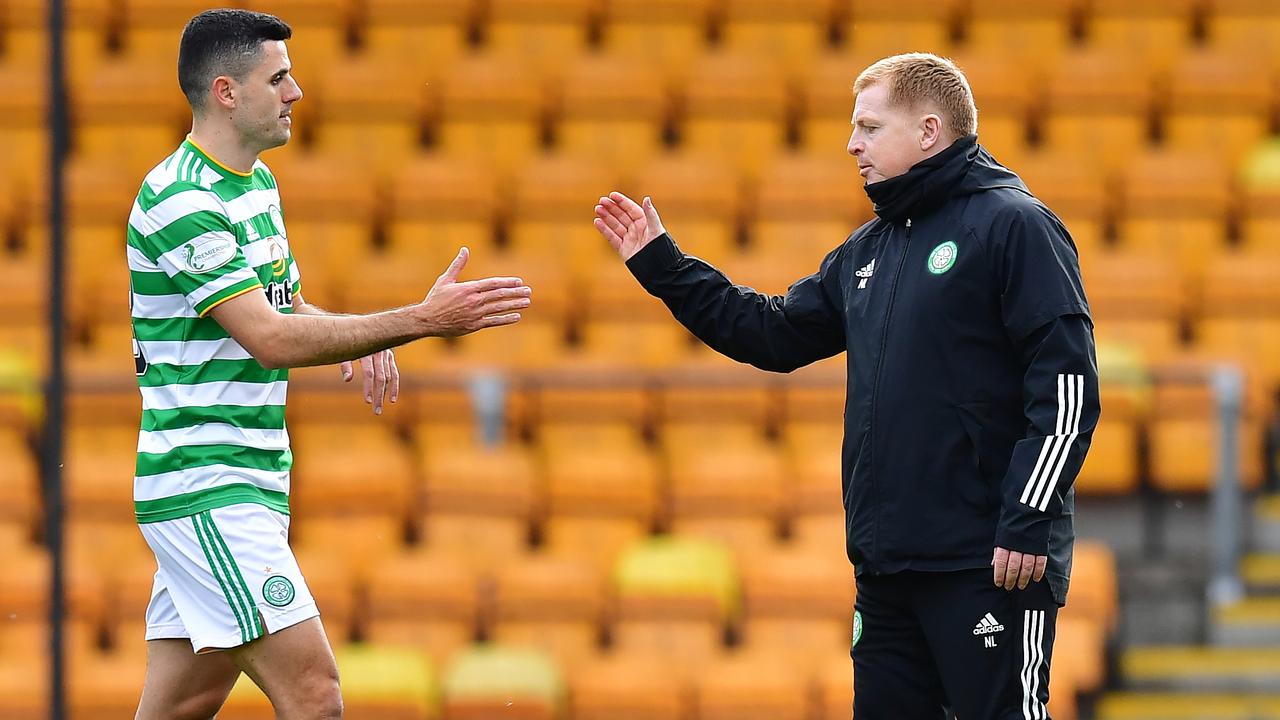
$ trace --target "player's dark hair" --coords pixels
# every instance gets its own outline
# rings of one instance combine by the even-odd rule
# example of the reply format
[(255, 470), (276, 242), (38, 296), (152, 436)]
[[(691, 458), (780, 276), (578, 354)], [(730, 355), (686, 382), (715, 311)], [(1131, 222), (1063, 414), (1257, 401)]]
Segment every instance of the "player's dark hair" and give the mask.
[(178, 58), (178, 78), (181, 89), (193, 109), (199, 112), (205, 105), (212, 80), (222, 74), (241, 81), (256, 65), (264, 41), (281, 41), (289, 39), (292, 33), (291, 27), (279, 18), (268, 14), (239, 9), (211, 9), (194, 16), (187, 24), (182, 34)]

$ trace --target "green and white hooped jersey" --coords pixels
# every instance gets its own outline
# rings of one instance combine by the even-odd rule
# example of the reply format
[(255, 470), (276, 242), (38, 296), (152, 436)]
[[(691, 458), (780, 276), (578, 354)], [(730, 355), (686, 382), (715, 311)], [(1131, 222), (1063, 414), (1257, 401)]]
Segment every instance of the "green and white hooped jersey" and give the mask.
[(137, 521), (145, 524), (193, 515), (218, 507), (251, 501), (288, 514), (289, 471), (293, 461), (285, 421), (287, 371), (265, 369), (208, 314), (219, 304), (247, 292), (264, 292), (278, 312), (292, 313), (292, 296), (300, 289), (300, 277), (289, 248), (275, 178), (260, 161), (247, 176), (222, 166), (189, 139), (146, 176), (129, 217), (127, 243), (135, 358), (143, 407), (134, 488)]

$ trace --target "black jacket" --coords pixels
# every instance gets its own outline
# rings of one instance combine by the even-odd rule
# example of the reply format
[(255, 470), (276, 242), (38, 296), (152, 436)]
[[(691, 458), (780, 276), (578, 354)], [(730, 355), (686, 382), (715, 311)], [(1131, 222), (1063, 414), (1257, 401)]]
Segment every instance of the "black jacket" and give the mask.
[(1060, 221), (970, 136), (898, 177), (866, 186), (878, 214), (826, 257), (817, 273), (792, 284), (785, 296), (769, 296), (735, 285), (709, 264), (681, 252), (668, 235), (660, 236), (627, 263), (647, 291), (663, 300), (678, 320), (714, 350), (765, 370), (785, 372), (846, 350), (848, 374), (842, 466), (848, 554), (860, 573), (887, 574), (906, 570), (946, 571), (989, 567), (994, 546), (1050, 557), (1046, 576), (1058, 602), (1065, 602), (1073, 538), (1073, 482), (1083, 462), (1100, 411), (1091, 320), (1073, 242)]

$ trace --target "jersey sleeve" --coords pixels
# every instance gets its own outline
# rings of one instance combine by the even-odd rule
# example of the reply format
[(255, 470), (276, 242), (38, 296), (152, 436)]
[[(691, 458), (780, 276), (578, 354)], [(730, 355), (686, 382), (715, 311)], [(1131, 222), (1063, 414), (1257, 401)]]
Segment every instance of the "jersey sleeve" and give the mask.
[(129, 223), (141, 237), (140, 243), (144, 252), (152, 257), (183, 295), (196, 315), (202, 318), (221, 303), (262, 286), (258, 276), (248, 264), (233, 227), (216, 196), (202, 190), (192, 190), (174, 195), (145, 212), (136, 205)]

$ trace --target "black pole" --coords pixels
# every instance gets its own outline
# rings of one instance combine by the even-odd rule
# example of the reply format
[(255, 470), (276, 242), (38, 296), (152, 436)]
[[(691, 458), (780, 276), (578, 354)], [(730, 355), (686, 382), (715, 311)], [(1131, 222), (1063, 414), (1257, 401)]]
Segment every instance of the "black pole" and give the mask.
[(67, 111), (64, 78), (64, 0), (52, 0), (49, 5), (48, 24), (49, 49), (48, 126), (50, 131), (48, 178), (50, 258), (50, 293), (49, 316), (50, 339), (45, 423), (43, 435), (43, 486), (46, 517), (46, 539), (52, 559), (52, 573), (50, 593), (50, 716), (52, 720), (63, 720), (66, 716), (64, 684), (64, 579), (62, 471), (65, 381), (64, 354), (64, 204), (62, 172), (68, 145)]

